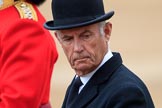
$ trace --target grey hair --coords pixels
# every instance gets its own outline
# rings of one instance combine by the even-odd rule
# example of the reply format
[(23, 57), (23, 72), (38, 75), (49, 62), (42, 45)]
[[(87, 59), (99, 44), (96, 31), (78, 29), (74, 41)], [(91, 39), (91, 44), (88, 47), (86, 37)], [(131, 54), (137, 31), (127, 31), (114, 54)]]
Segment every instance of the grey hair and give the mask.
[(100, 33), (102, 36), (105, 35), (104, 29), (106, 22), (104, 21), (100, 22), (99, 23), (99, 29)]

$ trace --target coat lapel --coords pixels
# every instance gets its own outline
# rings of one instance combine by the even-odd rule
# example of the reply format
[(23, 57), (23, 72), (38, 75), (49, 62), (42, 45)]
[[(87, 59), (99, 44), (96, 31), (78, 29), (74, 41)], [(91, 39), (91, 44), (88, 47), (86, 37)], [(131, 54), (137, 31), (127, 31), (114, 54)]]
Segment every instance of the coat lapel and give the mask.
[(85, 105), (91, 101), (96, 97), (98, 93), (97, 92), (97, 86), (89, 86), (90, 87), (86, 87), (85, 90), (84, 88), (82, 92), (81, 90), (81, 92), (78, 96), (76, 100), (72, 103), (70, 107), (67, 108), (84, 108)]

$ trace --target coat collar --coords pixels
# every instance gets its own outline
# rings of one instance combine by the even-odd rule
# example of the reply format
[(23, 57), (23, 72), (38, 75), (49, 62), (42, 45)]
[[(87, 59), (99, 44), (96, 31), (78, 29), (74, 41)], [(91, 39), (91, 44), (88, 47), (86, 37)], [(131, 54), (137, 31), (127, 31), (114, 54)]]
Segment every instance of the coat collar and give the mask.
[(109, 60), (101, 67), (96, 71), (98, 72), (96, 72), (85, 86), (81, 92), (80, 93), (78, 97), (74, 103), (68, 108), (81, 108), (96, 97), (98, 93), (98, 88), (100, 85), (102, 83), (109, 79), (114, 71), (122, 64), (122, 60), (120, 54), (118, 53), (113, 53), (113, 57)]
[(95, 74), (93, 76), (90, 81), (90, 83), (95, 84), (93, 85), (98, 85), (106, 80), (108, 80), (111, 76), (114, 71), (121, 65), (122, 65), (122, 59), (119, 53), (114, 53), (113, 51), (113, 57), (108, 60), (103, 66), (99, 68)]

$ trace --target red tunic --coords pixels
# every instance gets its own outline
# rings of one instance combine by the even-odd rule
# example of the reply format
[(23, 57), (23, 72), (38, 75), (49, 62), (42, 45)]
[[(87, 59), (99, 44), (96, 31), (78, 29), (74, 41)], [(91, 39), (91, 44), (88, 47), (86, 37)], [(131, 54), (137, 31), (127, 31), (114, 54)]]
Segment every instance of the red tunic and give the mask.
[(18, 10), (17, 10), (14, 5), (0, 11), (0, 108), (39, 108), (40, 106), (49, 102), (50, 82), (53, 69), (53, 66), (57, 59), (58, 55), (56, 47), (53, 39), (49, 32), (43, 28), (43, 24), (45, 20), (38, 10), (36, 6), (33, 6), (36, 13), (38, 19), (37, 21), (32, 19), (25, 18), (21, 18)]

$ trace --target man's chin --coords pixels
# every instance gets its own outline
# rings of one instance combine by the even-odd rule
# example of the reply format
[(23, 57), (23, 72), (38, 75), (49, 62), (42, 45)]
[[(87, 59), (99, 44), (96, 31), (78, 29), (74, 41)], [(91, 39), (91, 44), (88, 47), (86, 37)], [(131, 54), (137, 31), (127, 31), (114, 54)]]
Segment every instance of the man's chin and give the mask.
[(73, 68), (78, 76), (80, 76), (88, 74), (90, 72), (88, 67), (86, 66), (82, 66), (78, 67), (79, 66)]

